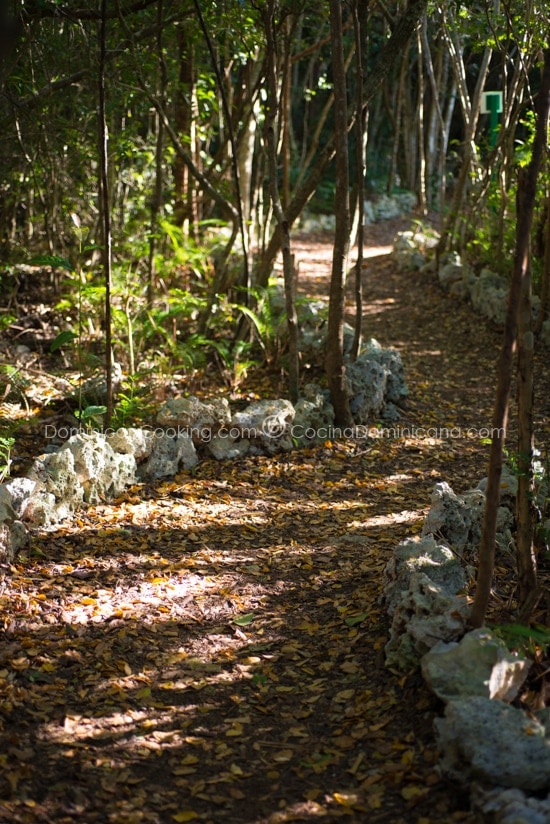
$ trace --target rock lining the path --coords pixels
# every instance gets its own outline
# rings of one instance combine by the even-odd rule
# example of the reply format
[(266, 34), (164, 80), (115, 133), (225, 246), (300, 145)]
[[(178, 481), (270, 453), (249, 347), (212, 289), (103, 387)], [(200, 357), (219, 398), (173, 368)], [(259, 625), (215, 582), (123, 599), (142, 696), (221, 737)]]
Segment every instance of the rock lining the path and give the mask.
[[(364, 201), (364, 222), (366, 226), (373, 223), (398, 217), (406, 214), (410, 214), (417, 204), (417, 196), (408, 190), (389, 195), (385, 193)], [(334, 231), (335, 223), (335, 218), (333, 214), (310, 214), (306, 210), (299, 219), (298, 230), (305, 233), (313, 233), (317, 231)]]
[[(548, 824), (550, 820), (550, 707), (533, 713), (509, 704), (517, 697), (531, 665), (523, 655), (509, 651), (504, 642), (492, 631), (485, 628), (466, 632), (470, 608), (461, 592), (474, 563), (480, 533), (480, 518), (483, 511), (486, 479), (474, 489), (457, 496), (446, 482), (437, 484), (432, 495), (432, 504), (420, 537), (400, 542), (386, 568), (384, 598), (392, 621), (389, 640), (386, 646), (386, 663), (392, 670), (405, 671), (420, 667), (427, 685), (445, 704), (445, 715), (435, 721), (437, 741), (442, 754), (439, 770), (450, 779), (473, 789), (472, 806), (491, 820), (511, 824)], [(509, 546), (517, 481), (506, 466), (501, 478), (502, 506), (499, 515), (499, 547), (502, 552)]]
[[(0, 485), (0, 561), (11, 561), (27, 542), (29, 526), (50, 527), (70, 517), (82, 505), (115, 498), (131, 484), (174, 476), (179, 471), (193, 469), (204, 454), (220, 460), (237, 459), (246, 455), (271, 455), (318, 443), (340, 435), (334, 428), (334, 412), (328, 392), (315, 384), (308, 384), (295, 406), (285, 399), (255, 401), (242, 410), (232, 413), (226, 398), (204, 402), (193, 396), (168, 400), (158, 411), (155, 428), (135, 429), (124, 428), (105, 434), (92, 431), (78, 431), (62, 444), (49, 446), (47, 452), (36, 459), (26, 478), (14, 478)], [(393, 418), (407, 391), (401, 357), (397, 351), (384, 349), (372, 339), (351, 369), (349, 395), (358, 426), (388, 412)]]
[[(473, 305), (474, 310), (499, 326), (503, 326), (505, 322), (508, 298), (508, 282), (504, 277), (484, 267), (478, 274), (463, 260), (458, 252), (452, 250), (443, 257), (438, 268), (437, 275), (441, 287), (452, 296), (468, 301)], [(392, 254), (400, 270), (434, 272), (436, 268), (432, 255), (439, 239), (438, 233), (434, 231), (427, 234), (421, 231), (408, 230), (397, 234), (394, 240)], [(540, 338), (544, 344), (550, 345), (550, 318), (543, 323)], [(537, 316), (540, 299), (533, 295), (533, 320)]]

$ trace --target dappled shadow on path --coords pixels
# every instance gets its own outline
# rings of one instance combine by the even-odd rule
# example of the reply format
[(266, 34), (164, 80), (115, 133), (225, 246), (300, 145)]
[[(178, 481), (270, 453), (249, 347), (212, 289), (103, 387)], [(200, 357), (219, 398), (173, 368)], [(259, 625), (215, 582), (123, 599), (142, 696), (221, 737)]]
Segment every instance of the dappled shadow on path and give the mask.
[[(382, 666), (389, 626), (380, 600), (384, 567), (399, 539), (419, 533), (434, 482), (447, 479), (460, 492), (482, 478), (488, 449), (473, 430), (488, 426), (499, 335), (473, 318), (468, 307), (452, 303), (425, 274), (399, 275), (386, 255), (369, 258), (364, 270), (365, 333), (401, 350), (411, 394), (398, 429), (356, 442), (342, 441), (271, 458), (253, 457), (223, 464), (205, 460), (192, 472), (163, 483), (129, 489), (118, 501), (92, 508), (64, 527), (36, 534), (26, 555), (5, 572), (2, 591), (3, 641), (0, 662), (1, 723), (0, 728), (0, 822), (220, 822), (252, 824), (323, 820), (386, 824), (469, 821), (457, 792), (438, 778), (431, 720), (438, 707), (417, 676), (397, 677)], [(436, 434), (444, 426), (455, 434)]]
[(184, 474), (155, 488), (129, 490), (117, 503), (93, 508), (72, 525), (36, 537), (28, 559), (13, 569), (1, 667), (4, 698), (3, 763), (4, 794), (13, 796), (0, 804), (0, 821), (213, 821), (244, 822), (312, 820), (324, 813), (326, 820), (408, 821), (412, 810), (437, 809), (446, 816), (454, 804), (435, 774), (430, 710), (434, 704), (416, 679), (400, 681), (383, 669), (383, 647), (387, 639), (386, 620), (379, 600), (384, 566), (398, 538), (418, 530), (425, 510), (426, 494), (439, 460), (436, 447), (427, 448), (420, 467), (412, 453), (408, 473), (400, 469), (403, 445), (395, 441), (380, 455), (377, 443), (335, 444), (275, 458), (258, 458), (222, 465), (204, 462), (194, 477)]

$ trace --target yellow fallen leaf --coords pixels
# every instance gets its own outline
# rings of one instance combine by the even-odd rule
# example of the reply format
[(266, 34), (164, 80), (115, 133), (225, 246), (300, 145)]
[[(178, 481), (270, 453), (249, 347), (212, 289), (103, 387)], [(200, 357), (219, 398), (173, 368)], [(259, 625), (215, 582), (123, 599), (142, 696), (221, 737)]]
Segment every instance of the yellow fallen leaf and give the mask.
[(341, 793), (335, 792), (333, 795), (334, 800), (339, 804), (344, 805), (342, 806), (350, 807), (357, 803), (358, 799), (357, 795), (353, 793)]
[(134, 697), (137, 699), (141, 699), (152, 696), (151, 695), (151, 688), (149, 687), (143, 687), (143, 688), (136, 692)]
[(180, 824), (183, 822), (188, 822), (194, 820), (198, 818), (198, 814), (194, 811), (190, 810), (186, 810), (172, 815), (172, 819)]
[(333, 699), (335, 702), (340, 703), (344, 702), (352, 698), (355, 694), (355, 689), (346, 689), (336, 693)]
[(404, 799), (408, 801), (423, 796), (428, 792), (427, 788), (414, 785), (410, 785), (405, 787), (401, 790), (401, 794)]
[(282, 750), (278, 752), (273, 755), (273, 760), (280, 762), (284, 762), (290, 760), (294, 754), (292, 750), (288, 749), (286, 750)]

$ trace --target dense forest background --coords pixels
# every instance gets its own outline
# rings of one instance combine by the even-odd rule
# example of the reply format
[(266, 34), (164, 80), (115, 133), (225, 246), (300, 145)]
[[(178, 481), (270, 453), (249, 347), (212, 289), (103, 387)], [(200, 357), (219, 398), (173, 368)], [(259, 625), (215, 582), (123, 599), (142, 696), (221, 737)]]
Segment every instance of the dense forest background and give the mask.
[[(58, 310), (56, 350), (77, 342), (80, 356), (105, 358), (105, 344), (130, 379), (149, 370), (211, 368), (223, 372), (230, 383), (252, 360), (276, 358), (267, 297), (275, 256), (305, 212), (336, 215), (344, 260), (350, 238), (362, 245), (363, 199), (408, 189), (417, 196), (419, 221), (428, 215), (441, 231), (438, 254), (455, 247), (466, 253), (475, 264), (509, 274), (514, 240), (518, 168), (528, 163), (534, 131), (533, 101), (540, 85), (540, 63), (549, 21), (545, 3), (377, 3), (237, 2), (180, 3), (169, 0), (100, 3), (83, 8), (78, 2), (26, 2), (4, 7), (1, 66), (0, 248), (3, 291), (15, 290), (19, 263), (53, 267), (51, 276), (35, 275), (42, 286), (53, 285), (45, 301)], [(548, 261), (544, 264), (548, 178), (545, 158), (533, 229), (534, 288), (542, 295), (541, 324), (546, 314)], [(290, 395), (297, 395), (297, 355), (293, 349), (294, 297), (290, 254), (286, 269)], [(10, 305), (1, 314), (4, 328), (14, 320)], [(335, 41), (336, 17), (342, 34)]]

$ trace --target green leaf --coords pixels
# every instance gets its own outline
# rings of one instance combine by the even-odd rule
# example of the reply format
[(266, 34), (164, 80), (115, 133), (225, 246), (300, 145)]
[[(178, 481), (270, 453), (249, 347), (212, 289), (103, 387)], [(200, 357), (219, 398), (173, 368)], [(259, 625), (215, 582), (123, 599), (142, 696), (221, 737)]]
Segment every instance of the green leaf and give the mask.
[(29, 265), (40, 266), (50, 266), (53, 268), (60, 268), (70, 272), (75, 272), (73, 265), (65, 258), (55, 255), (39, 255), (32, 258), (28, 261)]
[(97, 406), (91, 405), (82, 410), (75, 410), (74, 414), (76, 418), (82, 422), (86, 422), (91, 420), (106, 413), (108, 407), (101, 405), (103, 406)]
[(50, 352), (53, 353), (57, 351), (62, 347), (67, 344), (72, 343), (78, 336), (74, 333), (69, 330), (64, 330), (56, 336), (50, 346)]
[(495, 630), (500, 632), (507, 640), (512, 641), (515, 639), (524, 639), (532, 641), (544, 646), (550, 644), (550, 629), (540, 625), (533, 627), (515, 623), (494, 626)]
[(345, 619), (345, 624), (351, 627), (356, 625), (360, 623), (365, 620), (368, 616), (368, 614), (363, 612), (359, 614), (351, 616)]
[(250, 624), (254, 621), (255, 617), (255, 613), (248, 613), (237, 617), (233, 619), (233, 623), (239, 626), (246, 626)]

